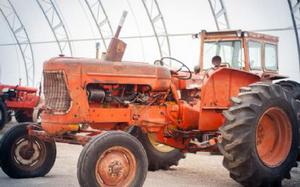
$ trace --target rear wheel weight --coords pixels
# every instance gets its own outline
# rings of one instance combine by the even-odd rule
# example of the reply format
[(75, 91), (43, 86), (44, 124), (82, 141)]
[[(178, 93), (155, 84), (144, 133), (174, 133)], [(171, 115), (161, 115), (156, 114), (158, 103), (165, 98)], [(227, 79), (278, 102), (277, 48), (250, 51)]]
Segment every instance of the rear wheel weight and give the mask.
[(40, 177), (46, 175), (50, 171), (53, 166), (55, 162), (56, 156), (56, 146), (54, 141), (48, 142), (43, 141), (38, 138), (33, 136), (29, 136), (27, 132), (27, 125), (21, 124), (12, 128), (6, 132), (1, 140), (0, 157), (2, 169), (9, 177), (14, 178), (27, 178)]
[(237, 103), (233, 102), (231, 108), (226, 112), (225, 119), (225, 123), (220, 129), (223, 139), (219, 146), (224, 156), (223, 163), (226, 168), (230, 171), (230, 176), (238, 182), (246, 186), (255, 186), (276, 184), (289, 175), (291, 168), (296, 165), (297, 149), (298, 143), (298, 120), (295, 112), (300, 108), (294, 98), (283, 90), (281, 86), (273, 84), (256, 83), (251, 85), (249, 91), (241, 93), (238, 96), (241, 102)]
[(109, 131), (111, 132), (106, 132), (95, 137), (87, 144), (85, 146), (81, 153), (78, 161), (77, 170), (78, 181), (82, 187), (86, 187), (103, 186), (107, 187), (128, 186), (137, 187), (142, 186), (146, 177), (148, 165), (147, 157), (145, 151), (139, 141), (134, 137), (127, 133), (123, 132)]

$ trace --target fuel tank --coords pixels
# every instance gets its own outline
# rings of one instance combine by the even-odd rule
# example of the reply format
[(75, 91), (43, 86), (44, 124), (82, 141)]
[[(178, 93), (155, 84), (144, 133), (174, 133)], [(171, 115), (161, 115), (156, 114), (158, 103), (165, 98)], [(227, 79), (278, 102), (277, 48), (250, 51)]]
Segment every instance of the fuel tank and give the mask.
[(64, 72), (67, 80), (73, 77), (78, 79), (80, 77), (81, 86), (91, 83), (110, 84), (128, 84), (147, 85), (151, 87), (152, 91), (164, 91), (170, 88), (171, 79), (171, 75), (170, 70), (164, 67), (153, 65), (147, 63), (135, 62), (118, 62), (104, 61), (95, 59), (81, 58), (57, 57), (58, 58), (53, 58), (44, 63), (44, 72), (51, 71), (51, 72), (60, 71)]

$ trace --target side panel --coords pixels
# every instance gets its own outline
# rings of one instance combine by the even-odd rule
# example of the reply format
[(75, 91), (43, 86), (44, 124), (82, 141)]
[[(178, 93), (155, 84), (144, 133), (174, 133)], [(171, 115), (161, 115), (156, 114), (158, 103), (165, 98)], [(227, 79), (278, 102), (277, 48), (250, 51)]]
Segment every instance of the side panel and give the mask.
[(208, 76), (204, 82), (203, 86), (201, 90), (201, 101), (199, 119), (199, 124), (198, 128), (202, 131), (214, 131), (218, 129), (224, 122), (224, 118), (222, 114), (222, 111), (230, 106), (230, 97), (238, 95), (240, 88), (260, 80), (260, 77), (256, 75), (243, 71), (226, 68), (220, 68), (208, 74)]

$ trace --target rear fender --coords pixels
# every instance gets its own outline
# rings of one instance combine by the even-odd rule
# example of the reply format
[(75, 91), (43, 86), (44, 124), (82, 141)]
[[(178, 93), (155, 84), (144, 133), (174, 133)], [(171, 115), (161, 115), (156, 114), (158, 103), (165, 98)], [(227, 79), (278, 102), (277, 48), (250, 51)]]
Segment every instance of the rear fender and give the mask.
[(261, 79), (259, 76), (245, 71), (227, 68), (220, 68), (210, 72), (212, 73), (208, 72), (201, 89), (201, 99), (199, 119), (199, 123), (198, 128), (202, 131), (216, 131), (224, 122), (224, 118), (222, 114), (222, 111), (229, 108), (230, 104), (230, 97), (238, 95), (240, 88), (247, 86), (252, 83), (260, 81)]

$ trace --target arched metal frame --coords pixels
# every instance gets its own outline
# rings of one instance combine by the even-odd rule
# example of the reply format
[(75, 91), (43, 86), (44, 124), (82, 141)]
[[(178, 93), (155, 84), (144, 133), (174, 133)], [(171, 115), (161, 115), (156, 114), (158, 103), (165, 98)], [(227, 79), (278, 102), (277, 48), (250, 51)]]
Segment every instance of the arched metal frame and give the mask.
[[(52, 43), (55, 41), (31, 42), (29, 38), (26, 30), (20, 18), (10, 0), (6, 0), (6, 3), (0, 2), (0, 11), (8, 25), (17, 43), (5, 44), (1, 44), (1, 46), (13, 45), (17, 45), (21, 53), (25, 68), (27, 85), (34, 85), (35, 73), (34, 57), (32, 48), (32, 44), (37, 43), (37, 44), (44, 43)], [(160, 55), (161, 57), (168, 52), (167, 56), (171, 56), (169, 37), (174, 35), (168, 35), (165, 22), (161, 13), (157, 0), (141, 0), (144, 6), (154, 32), (154, 36), (138, 36), (124, 37), (127, 38), (136, 38), (140, 37), (142, 38), (155, 37), (159, 48)], [(71, 41), (69, 38), (60, 15), (54, 5), (53, 0), (36, 0), (42, 10), (45, 17), (55, 37), (56, 42), (63, 54), (67, 45), (69, 49), (72, 55)], [(106, 50), (107, 47), (105, 40), (109, 39), (113, 34), (108, 17), (101, 1), (102, 0), (85, 0), (86, 3), (96, 24)], [(230, 29), (227, 13), (223, 0), (208, 0), (216, 26), (218, 30)], [(299, 69), (300, 67), (300, 40), (298, 31), (300, 23), (300, 0), (287, 0), (290, 10), (293, 23), (293, 28), (296, 36), (299, 62)], [(265, 29), (260, 31), (274, 31), (289, 30), (292, 28), (288, 27), (288, 28)], [(108, 28), (109, 36), (104, 36), (103, 31), (105, 26)], [(59, 28), (62, 28), (64, 37), (59, 32)], [(183, 34), (179, 34), (180, 36), (185, 35), (193, 35), (190, 33)], [(98, 40), (95, 38), (90, 39), (86, 39), (87, 41), (92, 40)], [(85, 41), (85, 39), (78, 39), (78, 41)], [(55, 19), (59, 21), (55, 25)], [(43, 2), (45, 6), (42, 5)]]
[(105, 39), (107, 38), (111, 38), (113, 35), (113, 31), (109, 20), (107, 14), (101, 1), (102, 0), (85, 0), (85, 2), (89, 10), (96, 25), (102, 41), (105, 50), (107, 50), (107, 45)]
[(43, 14), (46, 19), (49, 26), (54, 36), (59, 48), (61, 54), (70, 54), (72, 57), (72, 48), (68, 33), (60, 15), (52, 0), (36, 0), (37, 3), (42, 11)]
[(157, 0), (141, 0), (144, 6), (148, 17), (150, 22), (158, 45), (160, 56), (160, 57), (167, 56), (171, 56), (171, 49), (170, 44), (169, 37), (164, 19), (162, 14), (158, 3)]
[(290, 10), (294, 30), (297, 44), (298, 57), (299, 65), (299, 71), (300, 69), (300, 41), (298, 29), (297, 25), (299, 25), (300, 23), (300, 0), (288, 0), (288, 2)]
[(208, 0), (214, 19), (217, 29), (218, 30), (229, 30), (230, 28), (230, 26), (228, 18), (227, 13), (223, 0)]
[(34, 60), (33, 51), (30, 39), (29, 40), (28, 34), (19, 16), (16, 11), (16, 10), (10, 0), (7, 0), (6, 3), (1, 2), (0, 5), (0, 11), (8, 25), (10, 30), (12, 33), (17, 43), (19, 49), (21, 53), (22, 58), (24, 62), (25, 71), (26, 75), (26, 84), (30, 86), (34, 86), (35, 80), (35, 65)]

